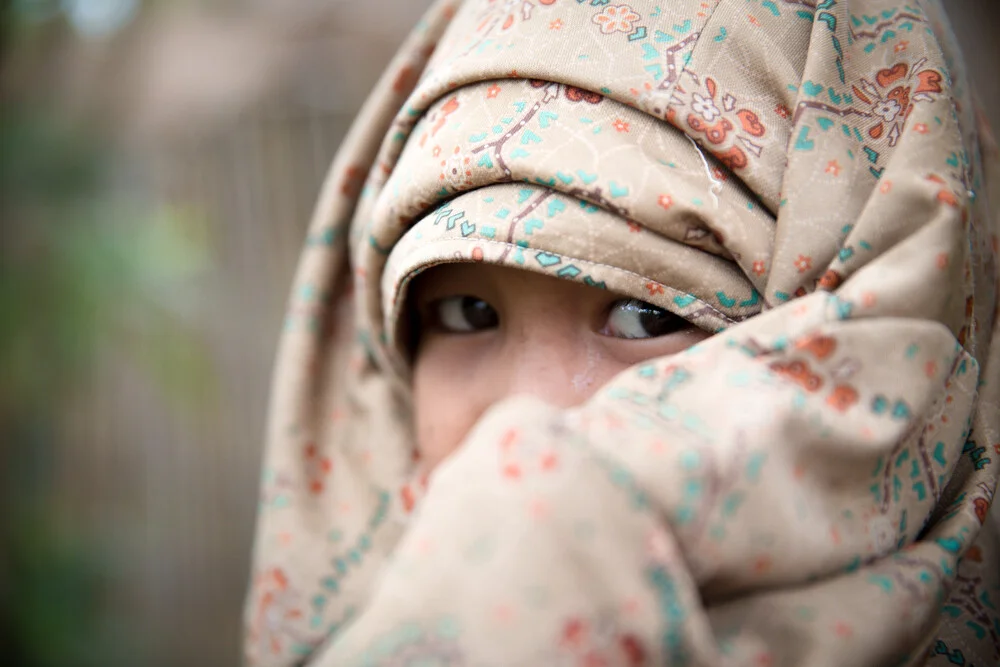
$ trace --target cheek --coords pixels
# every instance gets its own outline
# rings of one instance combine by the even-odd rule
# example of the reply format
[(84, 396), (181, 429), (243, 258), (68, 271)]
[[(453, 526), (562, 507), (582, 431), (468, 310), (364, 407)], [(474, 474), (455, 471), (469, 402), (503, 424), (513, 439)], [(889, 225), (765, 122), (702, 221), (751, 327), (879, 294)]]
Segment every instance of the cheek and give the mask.
[(620, 340), (612, 341), (609, 345), (613, 350), (615, 358), (627, 367), (652, 359), (677, 354), (712, 336), (713, 335), (698, 329), (693, 328), (676, 334), (653, 339), (624, 341)]
[(476, 353), (471, 350), (463, 350), (462, 346), (438, 344), (432, 340), (419, 351), (414, 365), (413, 382), (413, 417), (417, 451), (420, 457), (420, 466), (423, 472), (429, 472), (458, 447), (481, 414), (486, 397), (480, 396), (483, 387), (489, 384), (482, 379), (482, 369), (476, 369)]

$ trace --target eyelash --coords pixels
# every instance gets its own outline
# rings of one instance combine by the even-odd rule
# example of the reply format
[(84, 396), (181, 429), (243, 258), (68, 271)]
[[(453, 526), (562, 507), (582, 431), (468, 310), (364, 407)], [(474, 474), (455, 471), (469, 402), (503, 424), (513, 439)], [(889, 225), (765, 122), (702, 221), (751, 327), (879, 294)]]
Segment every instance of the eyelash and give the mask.
[[(672, 334), (691, 327), (688, 322), (676, 314), (639, 299), (630, 298), (613, 302), (608, 310), (607, 321), (600, 333), (629, 340), (635, 340), (656, 338)], [(618, 313), (627, 313), (638, 314), (640, 321), (640, 326), (647, 335), (622, 335), (624, 331), (615, 332), (612, 327), (615, 323), (620, 330), (631, 324), (627, 322), (614, 322)], [(659, 321), (654, 323), (642, 322), (643, 315), (656, 317)], [(659, 333), (649, 331), (649, 325), (658, 326)]]
[[(690, 324), (681, 317), (647, 302), (630, 298), (615, 301), (608, 307), (604, 324), (598, 333), (606, 336), (627, 340), (643, 340), (661, 337), (690, 328)], [(500, 320), (499, 314), (487, 301), (470, 295), (455, 295), (430, 302), (423, 311), (422, 327), (457, 335), (471, 334), (496, 328)], [(630, 316), (637, 318), (637, 322), (630, 321)]]

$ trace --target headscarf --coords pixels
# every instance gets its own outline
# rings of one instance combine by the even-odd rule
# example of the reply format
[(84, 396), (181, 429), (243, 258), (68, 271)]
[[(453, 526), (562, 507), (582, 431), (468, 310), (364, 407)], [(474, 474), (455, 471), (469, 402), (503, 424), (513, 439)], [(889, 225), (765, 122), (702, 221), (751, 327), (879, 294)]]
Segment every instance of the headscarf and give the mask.
[[(937, 2), (929, 0), (465, 0), (443, 0), (416, 27), (359, 115), (329, 175), (303, 251), (275, 373), (252, 585), (246, 609), (248, 665), (374, 665), (988, 665), (1000, 660), (997, 530), (990, 513), (1000, 462), (1000, 343), (997, 339), (997, 219), (989, 207), (997, 154), (977, 121), (959, 53)], [(493, 406), (425, 485), (416, 480), (404, 320), (408, 282), (422, 270), (447, 262), (482, 262), (515, 267), (623, 293), (672, 311), (716, 335), (683, 353), (638, 364), (615, 377), (582, 406), (558, 410), (535, 398), (513, 397)]]

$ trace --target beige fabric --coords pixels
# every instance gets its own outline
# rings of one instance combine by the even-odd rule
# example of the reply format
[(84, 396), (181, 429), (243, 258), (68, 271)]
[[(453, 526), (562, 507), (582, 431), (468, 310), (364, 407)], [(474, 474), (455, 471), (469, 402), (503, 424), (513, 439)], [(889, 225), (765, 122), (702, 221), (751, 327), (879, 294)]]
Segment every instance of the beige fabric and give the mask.
[[(276, 372), (252, 586), (246, 609), (248, 665), (276, 665), (991, 665), (1000, 662), (1000, 547), (991, 508), (1000, 461), (1000, 344), (997, 340), (997, 242), (995, 150), (978, 129), (959, 56), (937, 3), (893, 0), (630, 0), (470, 0), (437, 3), (407, 42), (367, 104), (332, 169), (303, 252)], [(579, 409), (555, 410), (534, 399), (515, 398), (493, 407), (425, 488), (414, 479), (406, 359), (396, 339), (408, 280), (430, 265), (455, 261), (503, 264), (611, 289), (668, 308), (717, 335), (682, 354), (641, 364), (619, 375)]]

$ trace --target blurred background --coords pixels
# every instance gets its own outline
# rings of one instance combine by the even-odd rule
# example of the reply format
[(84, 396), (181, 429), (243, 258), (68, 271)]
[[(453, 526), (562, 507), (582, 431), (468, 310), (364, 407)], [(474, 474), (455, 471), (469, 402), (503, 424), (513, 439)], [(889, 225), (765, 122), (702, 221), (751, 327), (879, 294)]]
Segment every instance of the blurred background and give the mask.
[[(314, 199), (339, 142), (374, 81), (428, 0), (0, 0), (0, 461), (0, 661), (17, 667), (228, 666), (239, 664), (240, 612), (247, 579), (270, 370), (290, 281)], [(951, 0), (953, 20), (967, 48), (977, 89), (995, 126), (1000, 126), (1000, 5), (992, 0)]]

